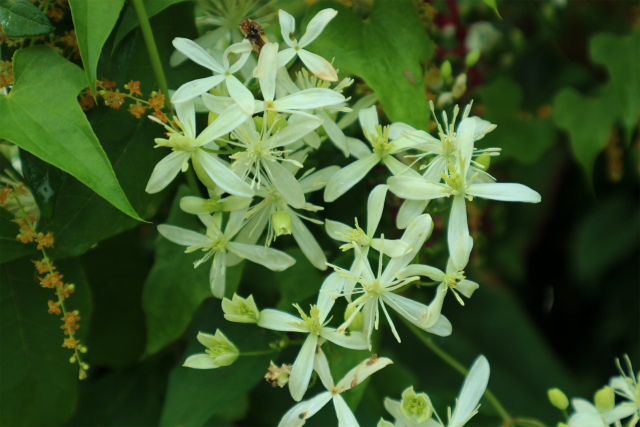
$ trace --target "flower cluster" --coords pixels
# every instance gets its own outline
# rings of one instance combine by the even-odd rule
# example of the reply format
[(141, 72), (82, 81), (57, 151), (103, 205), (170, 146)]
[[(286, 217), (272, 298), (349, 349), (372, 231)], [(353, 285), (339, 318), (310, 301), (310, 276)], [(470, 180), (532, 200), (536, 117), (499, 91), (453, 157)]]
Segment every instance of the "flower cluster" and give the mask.
[[(382, 125), (373, 96), (364, 97), (350, 108), (343, 92), (353, 83), (349, 78), (338, 82), (338, 73), (331, 62), (306, 49), (336, 15), (336, 10), (324, 9), (311, 19), (304, 34), (297, 38), (294, 18), (282, 10), (278, 12), (284, 49), (251, 20), (240, 25), (247, 39), (228, 42), (220, 51), (199, 41), (177, 38), (172, 42), (180, 54), (211, 71), (211, 76), (183, 83), (170, 97), (177, 115), (165, 125), (156, 117), (149, 118), (165, 126), (167, 137), (155, 139), (156, 147), (172, 149), (153, 169), (145, 191), (153, 194), (166, 188), (180, 172), (193, 171), (208, 193), (206, 197), (187, 196), (180, 201), (181, 210), (198, 216), (205, 229), (203, 233), (166, 224), (157, 227), (162, 237), (187, 247), (186, 252), (203, 251), (194, 268), (210, 260), (210, 285), (213, 296), (221, 298), (226, 320), (304, 336), (301, 348), (292, 365), (271, 366), (266, 377), (273, 385), (288, 386), (293, 400), (300, 402), (284, 415), (281, 426), (300, 425), (331, 400), (341, 425), (358, 425), (341, 394), (392, 361), (375, 355), (361, 363), (335, 385), (322, 347), (328, 342), (347, 349), (372, 350), (374, 333), (385, 319), (398, 342), (402, 341), (393, 321), (392, 311), (414, 328), (444, 337), (452, 334), (452, 324), (442, 313), (443, 303), (449, 290), (463, 306), (462, 296), (469, 298), (480, 285), (467, 279), (464, 271), (473, 247), (465, 205), (476, 197), (507, 201), (540, 202), (540, 195), (522, 184), (496, 183), (478, 157), (497, 156), (500, 149), (476, 149), (474, 145), (496, 126), (470, 114), (471, 105), (466, 106), (457, 129), (458, 106), (450, 123), (444, 111), (442, 125), (437, 122), (438, 137), (400, 122)], [(269, 247), (276, 239), (290, 234), (311, 263), (319, 269), (333, 268), (322, 284), (316, 303), (307, 308), (293, 303), (298, 315), (270, 308), (259, 310), (252, 296), (225, 298), (226, 269), (245, 259), (275, 271), (285, 270), (296, 261), (287, 254)], [(316, 214), (324, 208), (308, 202), (309, 193), (324, 189), (324, 201), (330, 203), (347, 193), (380, 163), (392, 174), (387, 183), (376, 186), (368, 196), (366, 228), (361, 228), (356, 217), (354, 227), (328, 219), (321, 221)], [(433, 229), (433, 219), (424, 211), (431, 199), (452, 198), (447, 237), (450, 258), (444, 270), (417, 262), (421, 251)], [(490, 366), (483, 356), (473, 365), (448, 426), (462, 426), (475, 412), (488, 380)], [(243, 354), (219, 329), (214, 336), (201, 332), (197, 338), (208, 350), (189, 357), (184, 366), (202, 369), (226, 366)], [(328, 263), (322, 248), (303, 220), (324, 225), (328, 236), (343, 243), (341, 249), (354, 255), (349, 269)], [(377, 232), (389, 191), (405, 200), (397, 218), (397, 227), (405, 230), (399, 239), (389, 239)], [(327, 139), (353, 162), (344, 167), (331, 166), (316, 170), (305, 166), (306, 161)], [(426, 394), (417, 395), (410, 389), (403, 398), (403, 416), (423, 422), (435, 413)], [(423, 276), (435, 281), (437, 286), (429, 305), (399, 294), (420, 281)], [(345, 322), (331, 327), (331, 311), (339, 297), (347, 300)], [(314, 370), (327, 390), (304, 401)], [(358, 120), (366, 141), (345, 136), (343, 129)], [(198, 131), (195, 115), (197, 111), (209, 112), (208, 126)], [(287, 68), (297, 57), (304, 67), (293, 79)], [(255, 66), (250, 65), (254, 55), (259, 55)]]

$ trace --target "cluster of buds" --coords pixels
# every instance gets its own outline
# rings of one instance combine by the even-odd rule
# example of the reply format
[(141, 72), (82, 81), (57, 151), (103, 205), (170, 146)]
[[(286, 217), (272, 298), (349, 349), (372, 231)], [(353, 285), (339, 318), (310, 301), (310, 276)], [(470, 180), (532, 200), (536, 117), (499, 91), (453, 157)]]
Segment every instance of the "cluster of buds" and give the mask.
[[(126, 97), (133, 101), (129, 106), (128, 111), (137, 118), (141, 118), (144, 113), (149, 109), (153, 109), (152, 116), (164, 123), (168, 123), (166, 115), (163, 111), (165, 107), (165, 98), (163, 93), (154, 91), (150, 93), (150, 97), (146, 98), (141, 91), (139, 81), (130, 81), (124, 85), (124, 91), (122, 92), (116, 87), (116, 83), (103, 77), (97, 84), (98, 91), (97, 94), (103, 98), (105, 105), (114, 109), (119, 109), (125, 103)], [(79, 102), (84, 111), (94, 107), (93, 96), (88, 87), (81, 93)]]

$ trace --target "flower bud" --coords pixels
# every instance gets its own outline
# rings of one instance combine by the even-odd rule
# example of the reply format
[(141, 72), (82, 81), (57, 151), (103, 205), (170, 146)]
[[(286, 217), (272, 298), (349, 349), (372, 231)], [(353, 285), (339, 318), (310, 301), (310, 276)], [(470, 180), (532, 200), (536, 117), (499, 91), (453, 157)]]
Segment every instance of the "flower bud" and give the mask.
[[(364, 326), (362, 313), (358, 312), (353, 319), (348, 328), (351, 331), (358, 331), (362, 330), (363, 326)], [(353, 313), (356, 308), (356, 306), (348, 305), (345, 311), (344, 316), (345, 321), (349, 319)]]
[(388, 421), (381, 418), (378, 423), (376, 427), (394, 427), (394, 424)]
[(272, 227), (276, 234), (276, 236), (285, 235), (291, 234), (293, 228), (292, 221), (291, 217), (289, 213), (284, 211), (275, 211), (271, 217), (271, 221)]
[(548, 389), (548, 398), (552, 405), (561, 410), (565, 410), (568, 408), (569, 404), (568, 398), (566, 396), (559, 388)]
[(466, 84), (467, 80), (467, 76), (464, 72), (456, 77), (453, 87), (451, 92), (453, 97), (456, 99), (460, 98), (465, 93), (467, 88)]
[(441, 77), (445, 82), (450, 76), (451, 78), (452, 71), (452, 67), (450, 61), (446, 60), (442, 63), (440, 70)]
[(208, 113), (208, 125), (209, 125), (215, 121), (220, 115), (212, 111)]
[(222, 301), (222, 311), (223, 309), (225, 319), (229, 321), (241, 323), (257, 323), (259, 318), (259, 311), (255, 303), (252, 295), (245, 299), (234, 293), (232, 300), (225, 298)]
[(608, 386), (604, 386), (594, 394), (594, 401), (595, 405), (599, 412), (604, 413), (614, 408), (615, 402), (615, 394), (612, 388)]
[(416, 421), (419, 423), (425, 422), (431, 418), (433, 414), (433, 407), (427, 394), (425, 393), (416, 394), (412, 385), (402, 393), (402, 398), (400, 408), (402, 412), (408, 420)]
[(487, 155), (488, 154), (484, 154), (482, 155), (477, 157), (474, 161), (478, 163), (483, 166), (483, 170), (485, 170), (485, 171), (489, 168), (491, 159), (491, 156)]
[(180, 207), (184, 212), (196, 215), (208, 214), (222, 210), (218, 200), (212, 199), (206, 199), (198, 197), (192, 196), (185, 196), (180, 199)]
[(265, 379), (274, 387), (278, 387), (282, 388), (288, 383), (289, 377), (291, 373), (292, 365), (288, 364), (283, 364), (280, 368), (271, 361), (270, 366), (266, 375), (265, 374)]
[(239, 351), (237, 347), (218, 329), (214, 335), (199, 332), (197, 337), (198, 341), (206, 347), (205, 353), (201, 353), (192, 355), (184, 362), (183, 366), (198, 369), (212, 369), (230, 365), (239, 357)]
[(479, 49), (475, 49), (468, 53), (465, 59), (465, 64), (466, 62), (467, 67), (471, 67), (475, 65), (479, 59), (481, 55), (481, 50)]

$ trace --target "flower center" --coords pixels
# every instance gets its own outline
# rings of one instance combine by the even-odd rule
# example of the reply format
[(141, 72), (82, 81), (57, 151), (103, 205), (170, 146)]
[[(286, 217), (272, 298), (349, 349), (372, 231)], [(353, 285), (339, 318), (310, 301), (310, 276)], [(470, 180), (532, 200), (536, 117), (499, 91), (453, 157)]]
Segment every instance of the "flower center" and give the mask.
[(320, 331), (323, 325), (321, 323), (319, 317), (319, 308), (315, 305), (310, 305), (310, 315), (306, 315), (297, 303), (292, 305), (298, 310), (303, 322), (297, 322), (295, 325), (307, 330), (311, 333), (319, 334)]
[(355, 228), (348, 228), (343, 232), (336, 232), (336, 234), (340, 236), (349, 242), (341, 246), (340, 249), (344, 251), (348, 250), (352, 248), (354, 243), (360, 246), (367, 246), (371, 245), (372, 239), (365, 233), (363, 229), (359, 227), (357, 218), (355, 218)]
[(455, 289), (458, 284), (466, 278), (464, 274), (464, 271), (456, 271), (458, 272), (444, 274), (446, 275), (445, 276), (443, 280), (444, 283), (452, 289)]
[(376, 131), (374, 135), (365, 133), (365, 137), (371, 142), (373, 149), (374, 153), (378, 154), (381, 157), (383, 157), (389, 153), (390, 149), (390, 144), (388, 138), (389, 126), (376, 125)]

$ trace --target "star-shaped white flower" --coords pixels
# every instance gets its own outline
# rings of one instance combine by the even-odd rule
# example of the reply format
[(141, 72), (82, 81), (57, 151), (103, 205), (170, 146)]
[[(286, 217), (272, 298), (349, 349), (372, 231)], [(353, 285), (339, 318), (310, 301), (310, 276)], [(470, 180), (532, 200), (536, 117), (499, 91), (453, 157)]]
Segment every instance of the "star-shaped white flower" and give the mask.
[(218, 329), (214, 335), (199, 332), (197, 336), (198, 341), (206, 347), (205, 353), (199, 353), (189, 356), (182, 366), (198, 369), (213, 369), (230, 365), (237, 359), (240, 353), (237, 347)]
[[(231, 45), (223, 52), (222, 65), (200, 46), (193, 41), (185, 38), (175, 38), (172, 43), (178, 50), (195, 62), (209, 69), (215, 74), (211, 77), (194, 80), (183, 84), (173, 95), (171, 99), (172, 103), (180, 103), (190, 100), (225, 82), (230, 95), (247, 115), (252, 115), (254, 110), (254, 98), (251, 92), (234, 76), (244, 65), (252, 51), (251, 43), (247, 40)], [(231, 53), (242, 55), (233, 65), (229, 65), (229, 57)]]
[[(278, 250), (262, 246), (252, 245), (231, 241), (238, 231), (244, 219), (246, 210), (235, 210), (230, 213), (224, 232), (221, 231), (222, 213), (218, 213), (212, 216), (208, 215), (198, 215), (207, 228), (205, 235), (194, 231), (175, 226), (163, 224), (158, 226), (158, 230), (162, 236), (173, 242), (187, 247), (185, 253), (201, 250), (207, 254), (194, 264), (194, 269), (213, 256), (213, 261), (210, 272), (210, 283), (212, 294), (219, 299), (224, 296), (226, 277), (226, 267), (237, 264), (243, 259), (247, 259), (274, 271), (283, 271), (295, 263), (295, 259), (287, 254)], [(227, 257), (228, 252), (236, 256), (234, 262), (228, 262)]]
[(172, 149), (172, 153), (168, 155), (157, 164), (153, 171), (146, 188), (147, 193), (156, 193), (162, 190), (170, 184), (180, 171), (185, 172), (189, 166), (189, 160), (193, 160), (194, 170), (202, 180), (208, 180), (212, 181), (228, 193), (242, 197), (253, 197), (253, 191), (250, 186), (228, 168), (226, 164), (213, 155), (204, 150), (205, 146), (211, 143), (216, 139), (228, 133), (248, 118), (237, 106), (229, 107), (214, 121), (196, 137), (195, 111), (193, 101), (188, 101), (180, 104), (175, 104), (176, 114), (176, 123), (180, 131), (165, 125), (153, 116), (148, 117), (163, 125), (168, 132), (168, 138), (155, 138), (156, 147), (168, 147)]
[(351, 370), (335, 385), (331, 375), (327, 359), (322, 350), (318, 349), (314, 362), (314, 367), (323, 385), (327, 390), (308, 400), (299, 403), (286, 412), (277, 427), (301, 427), (306, 421), (326, 405), (329, 401), (333, 400), (339, 427), (359, 427), (357, 420), (341, 394), (342, 393), (355, 387), (375, 372), (393, 363), (389, 358), (380, 358), (375, 355), (365, 360)]
[(476, 197), (505, 201), (515, 201), (537, 203), (541, 200), (539, 193), (522, 184), (510, 183), (473, 183), (478, 174), (468, 175), (472, 157), (476, 122), (475, 118), (467, 118), (460, 124), (457, 134), (459, 148), (460, 152), (456, 157), (458, 161), (449, 163), (448, 168), (448, 173), (442, 175), (444, 184), (431, 182), (422, 177), (404, 175), (390, 177), (388, 183), (391, 191), (398, 196), (405, 199), (422, 201), (445, 197), (454, 196), (448, 226), (448, 242), (450, 256), (456, 266), (466, 265), (473, 245), (473, 241), (470, 235), (467, 220), (465, 199), (471, 200)]
[(318, 296), (317, 304), (311, 306), (310, 312), (307, 316), (298, 305), (294, 305), (300, 314), (301, 318), (279, 310), (271, 309), (262, 310), (259, 317), (258, 326), (272, 330), (304, 333), (308, 335), (293, 365), (289, 380), (289, 386), (292, 397), (297, 401), (301, 400), (308, 386), (313, 368), (314, 355), (320, 338), (323, 338), (340, 346), (352, 349), (364, 349), (368, 347), (365, 335), (359, 332), (346, 333), (326, 326), (328, 322), (327, 317), (337, 298), (340, 294), (342, 282), (337, 274), (333, 273), (325, 279)]
[(337, 15), (337, 11), (333, 9), (324, 9), (317, 13), (308, 24), (305, 34), (301, 37), (300, 41), (291, 38), (291, 34), (295, 31), (295, 20), (293, 16), (283, 10), (279, 10), (279, 16), (282, 38), (289, 47), (279, 52), (277, 60), (278, 67), (284, 67), (292, 59), (297, 55), (307, 68), (318, 77), (327, 81), (337, 81), (338, 77), (336, 71), (330, 62), (320, 56), (303, 49), (312, 42), (320, 35), (327, 24)]

